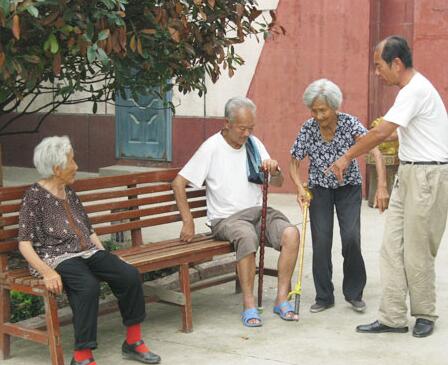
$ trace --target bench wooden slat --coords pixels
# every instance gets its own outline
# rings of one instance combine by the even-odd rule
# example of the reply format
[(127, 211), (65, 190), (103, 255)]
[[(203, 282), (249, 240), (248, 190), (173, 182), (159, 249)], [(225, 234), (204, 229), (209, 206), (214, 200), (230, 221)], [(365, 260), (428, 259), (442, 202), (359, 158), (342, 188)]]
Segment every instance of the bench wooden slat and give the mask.
[[(108, 211), (129, 208), (155, 204), (160, 202), (169, 201), (174, 201), (174, 194), (168, 194), (164, 195), (160, 195), (141, 198), (138, 198), (113, 202), (101, 203), (86, 205), (85, 206), (87, 213), (91, 213), (103, 211)], [(195, 190), (197, 191), (192, 191), (187, 194), (187, 198), (192, 198), (204, 196), (204, 190)]]
[(28, 189), (29, 185), (21, 185), (19, 186), (7, 187), (3, 187), (0, 191), (0, 201), (4, 202), (2, 201), (18, 200), (22, 199), (24, 192)]
[[(144, 209), (138, 209), (106, 214), (97, 216), (93, 216), (90, 220), (92, 225), (101, 223), (110, 222), (115, 222), (128, 219), (135, 218), (140, 218), (145, 216), (149, 216), (173, 212), (177, 211), (177, 204), (169, 204), (171, 205), (166, 205)], [(206, 200), (197, 200), (189, 203), (191, 209), (206, 207)]]
[(154, 194), (152, 193), (171, 191), (171, 184), (160, 184), (156, 185), (134, 188), (127, 188), (119, 190), (111, 190), (80, 194), (78, 195), (83, 203), (93, 201), (100, 200), (104, 200), (118, 198), (141, 195), (144, 194)]
[[(133, 199), (112, 203), (103, 203), (84, 207), (88, 213), (104, 211), (108, 211), (116, 209), (126, 209), (135, 208), (144, 205), (151, 205), (166, 202), (175, 202), (174, 194), (166, 194), (158, 196), (150, 197), (142, 199)], [(128, 218), (134, 218), (138, 216), (158, 214), (157, 210), (146, 209), (140, 210), (135, 209), (131, 211), (125, 212), (109, 213), (101, 215), (92, 216), (90, 219), (93, 224), (108, 222), (112, 222)], [(16, 238), (18, 234), (18, 227), (0, 229), (0, 240)], [(19, 215), (13, 215), (15, 216), (0, 217), (0, 228), (15, 225), (17, 225), (19, 221)], [(193, 190), (186, 193), (188, 199), (193, 199), (205, 197), (205, 190)], [(190, 207), (195, 208), (205, 206), (206, 203), (204, 199), (199, 200), (189, 201)], [(16, 206), (20, 210), (20, 204)], [(200, 201), (203, 203), (196, 203)]]
[(171, 182), (176, 176), (180, 169), (177, 168), (173, 169), (167, 169), (159, 171), (136, 173), (104, 177), (98, 177), (76, 180), (73, 185), (74, 189), (78, 192), (88, 190), (97, 190), (99, 185), (102, 188), (110, 188), (127, 185), (135, 185), (144, 183), (163, 182)]
[[(149, 243), (141, 245), (137, 247), (132, 247), (125, 249), (120, 249), (113, 252), (124, 258), (128, 256), (140, 251), (148, 251), (146, 252), (157, 250), (164, 247), (169, 247), (179, 245), (186, 245), (191, 244), (186, 242), (180, 241), (178, 237), (175, 239), (166, 240), (153, 243)], [(202, 242), (207, 241), (212, 239), (211, 235), (202, 234), (198, 234), (193, 238), (192, 242)]]
[(4, 217), (6, 216), (0, 217), (0, 228), (6, 227), (9, 226), (16, 224), (18, 224), (19, 215), (12, 215), (10, 216)]
[(18, 248), (18, 244), (17, 240), (10, 240), (6, 241), (0, 242), (0, 254), (4, 254), (10, 252), (16, 251)]
[[(181, 221), (181, 217), (180, 214), (169, 215), (155, 218), (145, 219), (124, 223), (120, 223), (106, 226), (94, 227), (95, 231), (98, 235), (101, 235), (119, 232), (129, 231), (143, 228)], [(206, 216), (206, 208), (191, 212), (194, 219), (195, 218)]]
[(126, 261), (135, 266), (141, 265), (143, 263), (149, 263), (156, 262), (168, 259), (171, 259), (183, 256), (188, 253), (190, 255), (195, 255), (200, 252), (212, 251), (212, 250), (224, 248), (226, 249), (230, 246), (228, 242), (214, 242), (210, 242), (207, 246), (202, 243), (186, 245), (174, 247), (169, 250), (162, 250), (158, 252), (142, 253), (126, 257)]
[(198, 247), (209, 247), (216, 242), (211, 237), (206, 240), (188, 243), (180, 241), (172, 242), (169, 244), (162, 245), (150, 244), (136, 247), (137, 249), (124, 255), (119, 252), (117, 252), (118, 255), (127, 261), (129, 259), (135, 259), (139, 257), (144, 257), (149, 258), (150, 256), (154, 256), (166, 253), (166, 254), (170, 254), (177, 251), (182, 251), (190, 249), (194, 249)]
[(6, 204), (0, 204), (0, 214), (10, 213), (14, 213), (19, 211), (21, 206), (21, 202), (16, 202), (18, 203)]

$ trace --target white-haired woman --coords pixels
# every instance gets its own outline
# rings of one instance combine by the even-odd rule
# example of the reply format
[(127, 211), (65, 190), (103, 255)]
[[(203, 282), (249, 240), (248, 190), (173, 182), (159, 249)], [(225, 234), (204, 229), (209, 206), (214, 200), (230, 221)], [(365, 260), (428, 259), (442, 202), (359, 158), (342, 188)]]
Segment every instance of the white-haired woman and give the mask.
[[(350, 303), (354, 311), (363, 312), (366, 306), (362, 298), (363, 292), (366, 282), (366, 271), (361, 251), (360, 232), (360, 221), (362, 190), (362, 181), (357, 161), (353, 160), (347, 170), (342, 184), (338, 183), (335, 175), (326, 173), (328, 167), (348, 150), (360, 138), (368, 132), (355, 116), (338, 111), (342, 103), (342, 92), (336, 84), (326, 79), (320, 79), (310, 84), (306, 89), (303, 96), (304, 104), (310, 109), (311, 118), (304, 123), (291, 149), (290, 175), (297, 188), (297, 198), (301, 207), (308, 198), (303, 186), (299, 171), (301, 162), (307, 155), (309, 159), (308, 185), (313, 195), (310, 205), (310, 216), (313, 252), (313, 275), (316, 292), (315, 302), (309, 310), (314, 313), (319, 312), (334, 306), (334, 287), (332, 281), (333, 270), (331, 256), (333, 234), (334, 208), (338, 217), (342, 244), (343, 266), (343, 293), (346, 301)], [(373, 150), (378, 174), (378, 185), (375, 201), (381, 212), (387, 208), (388, 198), (385, 168), (380, 151), (377, 148)]]
[(99, 293), (99, 281), (106, 281), (117, 298), (124, 325), (127, 329), (127, 335), (122, 347), (122, 353), (124, 357), (146, 363), (160, 363), (160, 357), (150, 351), (141, 338), (141, 323), (145, 317), (145, 305), (140, 277), (137, 270), (104, 249), (102, 244), (92, 227), (80, 200), (70, 185), (74, 182), (77, 169), (72, 146), (68, 137), (55, 137), (44, 138), (34, 150), (34, 165), (43, 178), (32, 185), (25, 194), (19, 216), (19, 249), (29, 264), (31, 273), (36, 276), (42, 277), (48, 290), (59, 294), (65, 289), (73, 314), (73, 321), (75, 341), (74, 352), (71, 365), (95, 365), (92, 350), (97, 347), (96, 339)]

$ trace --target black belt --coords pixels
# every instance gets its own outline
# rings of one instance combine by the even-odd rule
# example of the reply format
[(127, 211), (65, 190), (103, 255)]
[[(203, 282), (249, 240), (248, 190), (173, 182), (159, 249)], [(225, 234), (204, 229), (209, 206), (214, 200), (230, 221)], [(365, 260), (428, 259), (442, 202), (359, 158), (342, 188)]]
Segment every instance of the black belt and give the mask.
[(400, 164), (407, 165), (407, 164), (414, 165), (443, 165), (448, 164), (448, 162), (430, 161), (417, 161), (413, 162), (409, 161), (400, 161)]

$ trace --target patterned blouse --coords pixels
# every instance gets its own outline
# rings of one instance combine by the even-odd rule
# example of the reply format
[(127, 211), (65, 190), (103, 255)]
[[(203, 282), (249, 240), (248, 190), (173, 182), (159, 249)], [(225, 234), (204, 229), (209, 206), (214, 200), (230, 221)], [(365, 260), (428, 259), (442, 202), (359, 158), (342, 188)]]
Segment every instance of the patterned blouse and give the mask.
[[(76, 194), (70, 187), (66, 186), (66, 199), (59, 199), (36, 182), (25, 193), (19, 215), (19, 241), (31, 241), (34, 249), (40, 258), (50, 267), (54, 268), (63, 261), (76, 256), (89, 257), (99, 249), (90, 241), (90, 236), (94, 231), (80, 200)], [(30, 266), (31, 275), (39, 276), (38, 272)]]
[(358, 163), (355, 159), (351, 162), (344, 175), (344, 181), (341, 185), (331, 171), (327, 176), (323, 173), (329, 166), (343, 155), (349, 148), (355, 144), (355, 137), (365, 135), (367, 131), (357, 118), (345, 113), (337, 113), (338, 120), (334, 137), (331, 141), (326, 141), (322, 138), (318, 122), (313, 118), (306, 121), (302, 127), (290, 151), (292, 157), (298, 160), (303, 160), (307, 155), (310, 161), (308, 184), (311, 187), (317, 186), (334, 189), (344, 185), (360, 185), (362, 181), (359, 169)]

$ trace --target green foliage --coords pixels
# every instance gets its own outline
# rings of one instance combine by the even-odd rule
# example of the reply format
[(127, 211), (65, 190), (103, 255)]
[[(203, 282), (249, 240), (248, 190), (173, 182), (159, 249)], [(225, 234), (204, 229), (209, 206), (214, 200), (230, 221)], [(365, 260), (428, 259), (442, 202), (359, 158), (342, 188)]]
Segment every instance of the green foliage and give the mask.
[(116, 242), (110, 239), (108, 240), (106, 240), (102, 241), (103, 246), (106, 250), (110, 251), (114, 251), (119, 249), (121, 248), (119, 244)]
[[(13, 111), (20, 105), (24, 114), (43, 110), (50, 107), (50, 113), (61, 104), (70, 104), (88, 101), (96, 102), (113, 100), (117, 90), (122, 96), (127, 87), (134, 97), (145, 93), (148, 88), (159, 88), (162, 94), (175, 85), (183, 94), (196, 90), (201, 94), (206, 91), (204, 83), (206, 74), (216, 83), (223, 69), (231, 76), (244, 61), (234, 52), (234, 45), (243, 42), (246, 37), (280, 29), (275, 24), (275, 14), (271, 13), (273, 20), (272, 24), (256, 21), (261, 13), (256, 7), (256, 0), (30, 0), (0, 0), (0, 115)], [(54, 102), (33, 110), (29, 108), (37, 96), (43, 94), (53, 95)], [(69, 97), (80, 91), (83, 96), (75, 99)]]
[(44, 313), (44, 305), (42, 297), (35, 296), (15, 291), (10, 291), (11, 307), (11, 322), (16, 322), (36, 316)]

